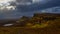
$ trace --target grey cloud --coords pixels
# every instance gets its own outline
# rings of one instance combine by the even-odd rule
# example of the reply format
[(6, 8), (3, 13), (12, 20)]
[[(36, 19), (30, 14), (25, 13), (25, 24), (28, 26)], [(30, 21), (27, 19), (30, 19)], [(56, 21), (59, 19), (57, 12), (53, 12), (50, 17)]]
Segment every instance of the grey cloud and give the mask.
[[(60, 6), (60, 0), (52, 0), (45, 3), (46, 4), (39, 3), (41, 2), (33, 4), (26, 6), (28, 5), (19, 5), (18, 4), (17, 9), (22, 12), (31, 11), (35, 11), (42, 10), (48, 8), (59, 6)], [(42, 2), (44, 2), (43, 0)]]

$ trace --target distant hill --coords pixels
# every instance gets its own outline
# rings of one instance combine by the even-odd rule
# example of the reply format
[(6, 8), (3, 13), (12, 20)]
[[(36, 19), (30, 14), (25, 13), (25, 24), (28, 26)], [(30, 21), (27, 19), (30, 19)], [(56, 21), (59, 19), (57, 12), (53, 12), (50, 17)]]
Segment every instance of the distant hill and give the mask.
[[(23, 27), (32, 26), (36, 25), (34, 26), (38, 25), (39, 27), (41, 24), (48, 24), (48, 22), (50, 26), (51, 23), (59, 23), (60, 21), (59, 22), (60, 16), (60, 14), (56, 14), (48, 13), (35, 13), (33, 17), (28, 17), (24, 16), (19, 19), (12, 19), (8, 20), (10, 19), (6, 20), (0, 20), (0, 25), (9, 24), (14, 24), (11, 26), (14, 26), (19, 27), (17, 26), (21, 27), (22, 26)], [(49, 25), (47, 25), (47, 26), (48, 26)]]

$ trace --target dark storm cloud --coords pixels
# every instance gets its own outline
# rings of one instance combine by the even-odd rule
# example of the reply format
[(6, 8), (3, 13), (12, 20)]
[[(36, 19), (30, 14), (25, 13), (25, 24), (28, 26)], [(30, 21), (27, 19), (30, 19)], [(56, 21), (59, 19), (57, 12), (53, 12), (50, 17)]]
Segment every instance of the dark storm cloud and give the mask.
[[(56, 6), (60, 6), (60, 0), (52, 0), (45, 3), (46, 4), (38, 3), (33, 4), (26, 6), (28, 5), (21, 5), (17, 6), (18, 11), (24, 12), (29, 11), (37, 11), (42, 10), (48, 8), (55, 7)], [(44, 2), (43, 0), (42, 2)]]

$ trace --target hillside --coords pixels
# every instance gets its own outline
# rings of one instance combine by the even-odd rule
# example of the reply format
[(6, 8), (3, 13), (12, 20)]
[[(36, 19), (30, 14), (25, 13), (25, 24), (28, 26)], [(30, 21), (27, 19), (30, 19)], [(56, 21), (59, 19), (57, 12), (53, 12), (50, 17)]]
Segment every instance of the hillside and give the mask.
[(59, 17), (60, 14), (46, 14), (48, 13), (44, 14), (46, 13), (40, 14), (41, 13), (37, 13), (35, 14), (34, 15), (34, 16), (30, 18), (25, 16), (22, 17), (18, 20), (14, 21), (9, 21), (8, 23), (10, 24), (9, 22), (11, 22), (12, 25), (13, 23), (13, 25), (8, 26), (4, 26), (0, 27), (0, 33), (3, 34), (60, 34), (60, 15)]

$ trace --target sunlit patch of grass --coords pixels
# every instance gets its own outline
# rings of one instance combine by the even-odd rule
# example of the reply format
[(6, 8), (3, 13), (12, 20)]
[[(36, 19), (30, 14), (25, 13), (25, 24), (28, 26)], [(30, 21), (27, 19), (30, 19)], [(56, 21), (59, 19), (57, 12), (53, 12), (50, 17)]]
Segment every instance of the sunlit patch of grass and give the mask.
[(27, 27), (30, 27), (34, 24), (29, 23), (26, 24)]
[(36, 24), (30, 27), (34, 28), (40, 28), (41, 25), (40, 24)]
[(31, 27), (33, 28), (43, 28), (49, 25), (47, 24), (40, 24), (42, 25), (38, 24), (36, 24)]
[(48, 26), (49, 20), (47, 23), (37, 24), (36, 24), (30, 27), (35, 28), (43, 28)]
[(40, 24), (38, 23), (33, 24), (31, 23), (27, 23), (25, 27), (30, 28), (44, 28), (50, 26), (50, 22), (52, 21), (47, 21), (45, 22)]

